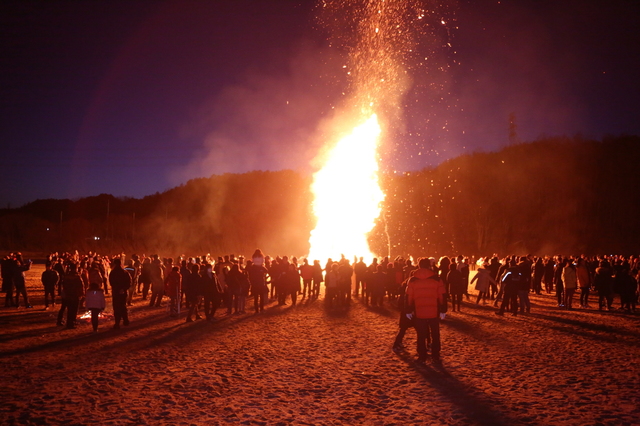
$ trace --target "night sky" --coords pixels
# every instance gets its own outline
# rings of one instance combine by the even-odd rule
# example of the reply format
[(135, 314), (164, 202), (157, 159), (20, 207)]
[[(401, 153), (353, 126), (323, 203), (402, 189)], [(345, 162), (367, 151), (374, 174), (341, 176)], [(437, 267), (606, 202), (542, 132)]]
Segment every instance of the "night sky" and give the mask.
[[(348, 81), (344, 75), (345, 51), (338, 45), (329, 46), (326, 32), (318, 24), (315, 0), (246, 1), (136, 1), (77, 2), (9, 1), (0, 2), (0, 205), (16, 207), (39, 198), (75, 198), (103, 193), (140, 197), (171, 188), (193, 178), (228, 172), (289, 169), (311, 172), (310, 163), (324, 141), (322, 127), (348, 97)], [(404, 107), (383, 140), (383, 170), (390, 171), (416, 170), (464, 153), (495, 150), (508, 143), (509, 114), (515, 115), (518, 140), (531, 141), (542, 136), (577, 135), (600, 139), (603, 135), (640, 134), (640, 2), (633, 0), (589, 1), (450, 1), (435, 8), (447, 25), (426, 49), (433, 53), (430, 64), (444, 65), (442, 73), (426, 65), (415, 73), (411, 89), (404, 96)]]

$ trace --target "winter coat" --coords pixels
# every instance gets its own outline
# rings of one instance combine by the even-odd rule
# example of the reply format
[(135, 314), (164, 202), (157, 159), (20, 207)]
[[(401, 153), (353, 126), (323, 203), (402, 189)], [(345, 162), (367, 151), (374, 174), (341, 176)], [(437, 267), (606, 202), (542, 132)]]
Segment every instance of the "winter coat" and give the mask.
[(461, 272), (456, 269), (454, 270), (450, 270), (447, 276), (447, 280), (449, 284), (449, 288), (450, 294), (454, 295), (455, 294), (460, 295), (465, 293), (467, 289), (467, 286), (463, 279)]
[(479, 268), (476, 274), (471, 281), (471, 285), (474, 281), (478, 281), (476, 283), (475, 289), (480, 292), (487, 293), (490, 287), (490, 283), (496, 283), (494, 279), (492, 278), (488, 269), (483, 268)]
[(325, 281), (325, 285), (327, 289), (337, 289), (338, 285), (338, 275), (337, 271), (335, 271), (331, 270), (326, 273)]
[(97, 283), (101, 288), (104, 282), (104, 278), (101, 273), (98, 267), (92, 267), (89, 271), (89, 282), (90, 284)]
[(303, 280), (307, 281), (312, 279), (314, 273), (313, 266), (308, 264), (304, 264), (299, 268), (300, 272), (300, 276), (301, 276)]
[(598, 267), (595, 274), (594, 279), (594, 285), (596, 289), (600, 295), (607, 295), (611, 294), (613, 287), (613, 281), (611, 269), (607, 267)]
[(252, 294), (258, 294), (263, 293), (266, 288), (265, 276), (269, 273), (268, 269), (265, 266), (253, 264), (248, 269), (248, 278), (251, 286), (251, 290)]
[(416, 318), (425, 319), (437, 318), (439, 313), (438, 304), (444, 303), (445, 288), (443, 283), (438, 279), (433, 271), (424, 268), (420, 268), (415, 272), (414, 276), (419, 279), (409, 283), (407, 289), (408, 303), (415, 307)]
[(517, 294), (518, 291), (523, 287), (523, 283), (525, 279), (520, 268), (517, 266), (509, 267), (505, 272), (502, 278), (502, 288), (504, 292), (505, 296)]
[(241, 288), (240, 289), (241, 284), (242, 272), (238, 269), (231, 269), (228, 273), (226, 277), (226, 281), (230, 294), (240, 294)]
[(84, 287), (80, 276), (76, 273), (72, 274), (68, 274), (64, 276), (62, 284), (63, 298), (70, 301), (77, 300), (82, 296)]
[(218, 288), (216, 284), (216, 278), (214, 274), (209, 275), (206, 271), (200, 271), (197, 281), (197, 295), (206, 297), (204, 299), (212, 299), (216, 297), (219, 293)]
[(187, 300), (191, 300), (202, 294), (198, 294), (200, 289), (198, 281), (200, 277), (197, 273), (186, 271), (182, 276), (183, 281), (182, 282), (183, 287), (185, 295), (187, 298)]
[(300, 292), (301, 290), (300, 279), (300, 275), (298, 271), (290, 269), (286, 272), (284, 276), (284, 280), (286, 292), (291, 293)]
[(372, 296), (376, 297), (380, 297), (384, 296), (385, 292), (385, 287), (387, 280), (387, 276), (385, 272), (380, 271), (378, 272), (374, 272), (369, 280), (367, 284), (367, 289), (371, 292)]
[(576, 267), (577, 280), (580, 288), (589, 288), (591, 283), (589, 272), (586, 266), (582, 265), (580, 265)]
[(319, 265), (314, 265), (313, 268), (313, 277), (314, 283), (318, 284), (323, 281), (323, 274), (322, 267)]
[(165, 279), (165, 294), (171, 298), (180, 298), (182, 283), (182, 278), (181, 274), (177, 271), (171, 271)]
[(41, 278), (41, 280), (45, 288), (54, 288), (58, 283), (60, 279), (59, 275), (58, 274), (55, 270), (51, 269), (52, 270), (46, 270), (42, 273)]
[(563, 268), (562, 275), (562, 280), (564, 284), (565, 289), (577, 289), (577, 275), (575, 267), (571, 265), (567, 265)]
[(87, 290), (85, 296), (85, 305), (87, 309), (96, 309), (105, 310), (105, 298), (103, 290)]
[(164, 291), (164, 276), (163, 269), (160, 265), (152, 263), (151, 268), (151, 287), (153, 293), (160, 293)]
[(114, 295), (120, 294), (119, 295), (125, 294), (131, 285), (131, 276), (121, 267), (116, 267), (112, 269), (109, 275), (109, 281)]
[(28, 261), (24, 263), (17, 262), (14, 271), (13, 279), (13, 283), (16, 289), (24, 289), (26, 284), (24, 272), (29, 270), (32, 262)]
[(151, 275), (151, 264), (149, 263), (144, 263), (141, 268), (140, 277), (139, 275), (138, 281), (143, 284), (149, 284), (152, 282)]

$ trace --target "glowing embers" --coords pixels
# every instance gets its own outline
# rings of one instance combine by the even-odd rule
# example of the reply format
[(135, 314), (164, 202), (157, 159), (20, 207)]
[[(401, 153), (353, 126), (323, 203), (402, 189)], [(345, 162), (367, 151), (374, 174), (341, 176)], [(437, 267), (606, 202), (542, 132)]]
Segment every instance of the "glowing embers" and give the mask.
[(324, 166), (314, 176), (314, 181), (311, 188), (315, 197), (313, 208), (317, 221), (316, 227), (311, 233), (309, 258), (324, 261), (330, 257), (337, 261), (342, 253), (350, 259), (354, 256), (372, 258), (367, 239), (368, 234), (374, 226), (375, 219), (379, 216), (384, 195), (378, 184), (378, 164), (376, 156), (379, 136), (381, 131), (376, 115), (372, 114), (363, 124), (356, 127), (351, 134), (340, 140), (328, 154)]

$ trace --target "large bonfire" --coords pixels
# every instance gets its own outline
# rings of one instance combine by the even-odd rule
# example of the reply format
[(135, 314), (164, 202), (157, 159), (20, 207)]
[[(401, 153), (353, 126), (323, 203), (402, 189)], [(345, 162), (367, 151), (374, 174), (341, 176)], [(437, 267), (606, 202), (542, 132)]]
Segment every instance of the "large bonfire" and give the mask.
[(367, 239), (367, 235), (375, 225), (375, 220), (379, 216), (384, 195), (378, 184), (378, 171), (377, 148), (381, 129), (376, 115), (372, 114), (365, 122), (354, 128), (352, 133), (341, 139), (329, 153), (323, 168), (315, 174), (312, 189), (315, 196), (313, 210), (317, 220), (316, 228), (312, 231), (310, 239), (311, 249), (309, 257), (313, 259), (323, 259), (340, 255), (372, 257)]
[(368, 236), (380, 214), (384, 195), (379, 185), (378, 152), (382, 130), (378, 120), (378, 114), (383, 112), (398, 115), (399, 101), (406, 90), (408, 81), (407, 70), (403, 65), (408, 55), (413, 55), (416, 31), (420, 32), (424, 23), (425, 12), (419, 0), (324, 0), (321, 5), (324, 25), (339, 34), (331, 43), (341, 44), (349, 53), (349, 64), (344, 66), (345, 71), (350, 79), (352, 92), (348, 98), (346, 110), (355, 111), (355, 120), (352, 132), (338, 141), (323, 158), (323, 166), (314, 176), (312, 191), (315, 197), (313, 211), (317, 219), (317, 224), (310, 237), (310, 258), (321, 260), (355, 256), (370, 259), (374, 256), (369, 247)]

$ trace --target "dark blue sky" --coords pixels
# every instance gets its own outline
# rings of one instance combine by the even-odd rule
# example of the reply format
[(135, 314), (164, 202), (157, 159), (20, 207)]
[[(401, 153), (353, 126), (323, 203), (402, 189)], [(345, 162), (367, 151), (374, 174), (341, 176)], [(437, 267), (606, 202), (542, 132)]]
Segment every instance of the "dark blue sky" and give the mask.
[[(102, 193), (139, 197), (176, 186), (192, 178), (227, 172), (287, 168), (310, 171), (309, 163), (323, 142), (322, 125), (345, 100), (344, 51), (327, 47), (326, 34), (315, 24), (315, 1), (115, 1), (73, 2), (9, 1), (0, 3), (0, 205), (15, 207), (38, 198), (74, 198)], [(640, 4), (635, 1), (478, 1), (451, 2), (438, 9), (450, 32), (434, 43), (451, 42), (451, 48), (439, 49), (432, 63), (449, 65), (445, 74), (431, 69), (414, 71), (413, 85), (405, 97), (402, 113), (385, 138), (383, 159), (386, 170), (412, 170), (435, 164), (464, 152), (499, 149), (508, 142), (508, 114), (515, 114), (519, 139), (529, 142), (543, 135), (581, 135), (598, 139), (606, 134), (640, 134), (640, 85), (637, 72), (640, 64)]]

